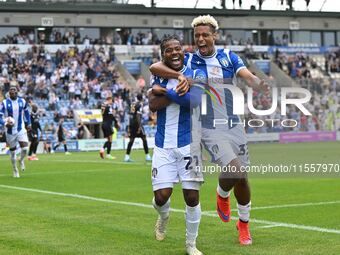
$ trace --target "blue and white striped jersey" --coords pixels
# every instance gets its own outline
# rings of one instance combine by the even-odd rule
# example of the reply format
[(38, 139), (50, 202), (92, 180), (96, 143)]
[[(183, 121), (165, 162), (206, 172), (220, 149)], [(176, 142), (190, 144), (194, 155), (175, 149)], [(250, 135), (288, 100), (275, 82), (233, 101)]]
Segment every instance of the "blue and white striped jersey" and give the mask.
[(25, 124), (26, 122), (29, 126), (31, 122), (29, 111), (27, 102), (23, 98), (17, 97), (17, 99), (15, 100), (11, 100), (10, 98), (4, 99), (2, 103), (0, 105), (0, 124), (4, 125), (4, 119), (7, 117), (13, 117), (14, 121), (15, 121), (14, 126), (10, 128), (6, 128), (6, 133), (12, 135), (17, 133), (21, 131), (21, 130), (25, 130)]
[(246, 68), (241, 58), (230, 50), (226, 49), (217, 49), (213, 55), (209, 56), (201, 56), (198, 50), (195, 54), (190, 53), (186, 53), (184, 63), (190, 68), (194, 70), (200, 69), (207, 75), (209, 88), (211, 96), (207, 96), (207, 114), (202, 116), (202, 128), (214, 129), (214, 119), (226, 119), (229, 123), (231, 119), (233, 123), (239, 122), (239, 117), (233, 114), (233, 98), (231, 92), (225, 88), (221, 88), (223, 84), (232, 85), (236, 85), (236, 75), (241, 69)]
[[(189, 92), (184, 96), (179, 97), (174, 90), (178, 84), (178, 79), (164, 79), (156, 76), (155, 75), (151, 81), (151, 85), (159, 85), (169, 90), (168, 96), (173, 102), (165, 108), (157, 111), (157, 129), (155, 137), (155, 145), (160, 148), (180, 148), (190, 144), (193, 139), (193, 133), (200, 133), (200, 127), (202, 127), (195, 122), (199, 122), (199, 107), (201, 96), (204, 92), (204, 88), (197, 86), (192, 86)], [(198, 70), (194, 71), (185, 66), (181, 71), (184, 76), (191, 78), (202, 83), (206, 83), (206, 76), (203, 71)], [(195, 112), (195, 117), (193, 117), (193, 112)], [(195, 128), (194, 132), (191, 131)]]

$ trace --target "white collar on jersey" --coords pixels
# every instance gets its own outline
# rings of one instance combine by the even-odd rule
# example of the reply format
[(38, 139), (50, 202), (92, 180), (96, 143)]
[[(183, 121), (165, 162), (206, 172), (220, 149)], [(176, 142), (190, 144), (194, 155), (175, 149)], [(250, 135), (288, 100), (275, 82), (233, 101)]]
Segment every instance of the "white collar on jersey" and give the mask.
[(183, 68), (178, 72), (184, 73), (186, 71), (187, 67), (188, 66), (183, 65)]
[(199, 50), (196, 50), (196, 54), (201, 58), (208, 58), (206, 59), (216, 57), (217, 53), (216, 48), (213, 54), (208, 56), (204, 56), (200, 54)]

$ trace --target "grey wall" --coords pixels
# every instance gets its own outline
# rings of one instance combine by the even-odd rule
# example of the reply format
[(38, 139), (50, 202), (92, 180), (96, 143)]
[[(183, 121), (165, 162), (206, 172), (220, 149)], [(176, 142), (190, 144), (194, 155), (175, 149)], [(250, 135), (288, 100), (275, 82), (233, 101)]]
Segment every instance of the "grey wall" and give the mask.
[[(184, 24), (184, 28), (190, 28), (192, 20), (194, 16), (159, 15), (139, 14), (141, 15), (123, 14), (90, 14), (56, 13), (22, 13), (16, 12), (10, 13), (6, 12), (0, 14), (0, 26), (28, 26), (41, 26), (41, 17), (53, 17), (54, 21), (54, 26), (85, 27), (119, 27), (162, 28), (173, 28), (173, 20), (183, 20)], [(242, 16), (235, 16), (233, 17), (217, 17), (221, 28), (232, 29), (278, 29), (285, 30), (289, 29), (289, 21), (298, 21), (300, 24), (300, 30), (340, 30), (340, 20), (336, 18), (296, 17), (290, 17)]]

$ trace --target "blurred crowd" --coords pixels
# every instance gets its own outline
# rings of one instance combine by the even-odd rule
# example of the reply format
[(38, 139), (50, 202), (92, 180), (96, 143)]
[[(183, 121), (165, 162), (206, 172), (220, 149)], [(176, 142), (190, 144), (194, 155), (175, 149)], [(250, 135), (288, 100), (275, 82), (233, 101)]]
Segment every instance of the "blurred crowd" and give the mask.
[[(15, 47), (10, 47), (4, 52), (0, 52), (0, 101), (8, 92), (10, 85), (14, 84), (20, 87), (20, 95), (38, 104), (42, 116), (56, 123), (45, 122), (44, 128), (47, 132), (53, 130), (60, 118), (64, 118), (69, 121), (73, 121), (73, 110), (88, 109), (100, 109), (101, 104), (109, 94), (113, 96), (115, 114), (120, 126), (119, 132), (124, 133), (129, 121), (129, 108), (137, 93), (143, 93), (143, 103), (142, 120), (144, 125), (154, 127), (156, 122), (155, 115), (150, 112), (146, 95), (147, 82), (141, 75), (137, 79), (136, 84), (128, 84), (119, 72), (115, 58), (115, 52), (113, 47), (88, 47), (81, 51), (76, 47), (71, 47), (67, 50), (59, 49), (54, 55), (48, 52), (43, 45), (37, 46), (33, 45), (26, 53), (21, 52)], [(269, 121), (264, 121), (265, 124), (257, 128), (246, 125), (247, 133), (254, 133), (292, 131), (334, 130), (335, 114), (338, 110), (338, 98), (340, 90), (339, 81), (326, 78), (310, 78), (310, 82), (302, 85), (309, 89), (313, 95), (311, 102), (308, 106), (309, 111), (312, 112), (312, 116), (305, 116), (295, 107), (288, 108), (288, 115), (283, 118), (297, 120), (298, 126), (293, 128), (285, 128), (277, 121), (273, 124)], [(303, 54), (297, 54), (293, 56), (278, 54), (276, 58), (277, 63), (288, 66), (287, 73), (293, 77), (295, 72), (297, 77), (302, 76), (308, 78), (308, 72), (321, 63), (314, 64), (312, 58)], [(268, 109), (271, 105), (271, 97), (254, 92), (253, 104), (256, 109)], [(326, 60), (332, 68), (339, 65), (339, 51), (327, 56)], [(270, 118), (282, 120), (279, 106), (276, 111)], [(251, 119), (260, 119), (247, 111), (245, 117), (246, 122)], [(153, 61), (159, 61), (159, 54), (155, 51)], [(192, 51), (193, 47), (187, 46), (186, 51)], [(73, 124), (73, 132), (76, 128), (76, 123)], [(132, 87), (137, 87), (133, 94)], [(76, 137), (75, 131), (72, 136)]]
[[(128, 119), (129, 107), (134, 96), (131, 92), (131, 86), (119, 73), (114, 57), (114, 51), (112, 48), (104, 49), (87, 48), (80, 52), (77, 47), (72, 47), (67, 50), (59, 50), (54, 54), (47, 52), (43, 46), (33, 46), (26, 53), (22, 53), (15, 47), (8, 48), (6, 52), (0, 52), (0, 98), (0, 102), (5, 97), (11, 85), (15, 85), (20, 87), (20, 95), (29, 101), (38, 104), (42, 117), (45, 116), (57, 123), (61, 117), (71, 121), (73, 120), (73, 110), (88, 109), (100, 109), (101, 104), (108, 95), (113, 95), (113, 104), (116, 117), (121, 123), (121, 131), (125, 130)], [(146, 123), (150, 120), (148, 108), (145, 106), (143, 117)], [(141, 77), (138, 81), (140, 87), (139, 91), (144, 91), (145, 83)]]

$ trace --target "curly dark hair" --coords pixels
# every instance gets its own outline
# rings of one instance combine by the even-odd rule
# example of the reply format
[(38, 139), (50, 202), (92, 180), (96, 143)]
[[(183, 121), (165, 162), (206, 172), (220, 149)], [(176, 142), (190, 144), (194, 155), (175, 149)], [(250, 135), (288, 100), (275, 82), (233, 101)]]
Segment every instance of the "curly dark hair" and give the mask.
[(165, 49), (165, 45), (168, 41), (173, 40), (178, 40), (176, 41), (181, 42), (178, 36), (174, 34), (172, 35), (164, 35), (161, 40), (160, 48), (161, 50), (161, 55), (163, 56), (164, 51)]

